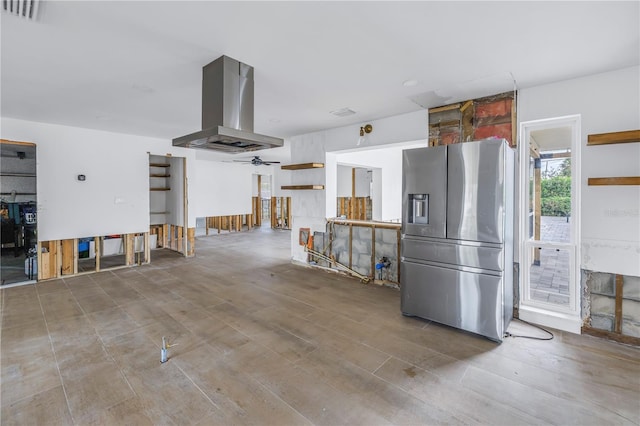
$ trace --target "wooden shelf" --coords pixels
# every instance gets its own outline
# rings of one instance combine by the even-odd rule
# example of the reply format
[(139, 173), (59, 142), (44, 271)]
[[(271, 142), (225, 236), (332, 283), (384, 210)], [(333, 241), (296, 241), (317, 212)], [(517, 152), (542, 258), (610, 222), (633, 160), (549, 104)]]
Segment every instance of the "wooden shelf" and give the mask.
[(167, 214), (171, 213), (168, 211), (162, 211), (160, 212), (150, 212), (151, 215), (161, 215)]
[[(15, 195), (37, 195), (36, 193), (26, 192), (16, 192), (15, 191)], [(14, 195), (14, 193), (8, 192), (2, 192), (0, 195), (2, 195), (9, 196)]]
[(640, 185), (640, 176), (636, 177), (612, 177), (592, 178), (588, 178), (588, 185), (593, 186), (616, 185)]
[(150, 163), (149, 166), (152, 167), (170, 167), (170, 164), (164, 163)]
[(148, 176), (155, 178), (166, 178), (170, 177), (170, 174), (151, 174)]
[(282, 165), (281, 168), (283, 170), (296, 170), (307, 169), (320, 168), (324, 168), (324, 163), (303, 163), (301, 164)]
[(282, 191), (283, 190), (322, 190), (324, 189), (324, 185), (289, 185), (285, 186), (281, 186)]
[(36, 176), (35, 174), (25, 173), (0, 173), (0, 176), (7, 177), (31, 177), (35, 178)]
[(629, 131), (625, 131), (596, 134), (588, 135), (588, 139), (587, 146), (601, 145), (612, 144), (627, 143), (640, 142), (640, 130), (631, 130)]
[(150, 188), (150, 191), (168, 191), (171, 189), (169, 188)]

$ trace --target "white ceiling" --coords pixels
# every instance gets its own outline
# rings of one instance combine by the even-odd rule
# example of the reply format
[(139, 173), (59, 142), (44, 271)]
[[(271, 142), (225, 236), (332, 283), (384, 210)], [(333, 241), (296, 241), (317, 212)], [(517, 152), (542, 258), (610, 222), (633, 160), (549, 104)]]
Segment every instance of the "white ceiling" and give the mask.
[[(255, 67), (255, 132), (284, 137), (368, 121), (471, 98), (512, 90), (515, 78), (518, 89), (640, 64), (640, 2), (306, 2), (171, 2), (167, 1), (42, 2), (36, 22), (1, 13), (1, 116), (170, 139), (200, 130), (201, 67), (223, 54)], [(358, 113), (341, 119), (328, 112), (345, 107)], [(415, 87), (404, 87), (402, 82), (413, 78), (419, 82)]]

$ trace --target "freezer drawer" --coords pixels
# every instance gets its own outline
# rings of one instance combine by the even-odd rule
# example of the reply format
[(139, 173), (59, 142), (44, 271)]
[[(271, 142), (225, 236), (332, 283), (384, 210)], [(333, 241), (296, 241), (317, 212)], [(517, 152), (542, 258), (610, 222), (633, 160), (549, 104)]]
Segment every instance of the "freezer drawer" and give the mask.
[(404, 261), (401, 265), (402, 284), (401, 289), (401, 308), (403, 315), (416, 316), (485, 336), (496, 341), (502, 341), (506, 325), (503, 316), (503, 302), (502, 279), (499, 277)]
[(504, 266), (503, 254), (503, 250), (500, 246), (496, 247), (483, 246), (475, 244), (465, 244), (450, 240), (437, 241), (405, 237), (402, 241), (402, 258), (416, 259), (489, 270), (496, 271), (502, 271)]

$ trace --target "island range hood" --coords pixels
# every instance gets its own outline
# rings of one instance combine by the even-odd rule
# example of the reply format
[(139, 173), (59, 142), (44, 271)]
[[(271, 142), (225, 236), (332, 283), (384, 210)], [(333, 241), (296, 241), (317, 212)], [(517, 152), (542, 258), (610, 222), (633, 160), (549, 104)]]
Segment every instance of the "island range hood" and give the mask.
[(240, 153), (283, 146), (283, 139), (253, 133), (254, 109), (254, 92), (253, 67), (226, 56), (222, 56), (203, 67), (202, 94), (202, 130), (191, 134), (173, 139), (173, 146), (214, 150), (230, 153)]

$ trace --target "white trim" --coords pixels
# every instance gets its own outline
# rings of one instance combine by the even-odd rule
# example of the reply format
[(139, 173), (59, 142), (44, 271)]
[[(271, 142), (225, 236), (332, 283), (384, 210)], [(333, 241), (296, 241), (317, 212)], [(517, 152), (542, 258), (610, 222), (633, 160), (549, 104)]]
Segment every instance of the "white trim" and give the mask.
[[(580, 258), (580, 188), (580, 156), (582, 144), (581, 131), (581, 115), (571, 115), (556, 118), (536, 120), (520, 123), (518, 152), (520, 160), (519, 180), (520, 184), (519, 215), (519, 261), (521, 266), (519, 280), (519, 314), (521, 319), (531, 322), (579, 334), (581, 330), (581, 324), (580, 311), (581, 307)], [(569, 244), (564, 243), (540, 242), (529, 239), (527, 229), (528, 220), (525, 220), (525, 214), (528, 215), (529, 185), (529, 136), (532, 131), (546, 128), (570, 126), (572, 133), (571, 148), (572, 174), (571, 239)], [(557, 305), (543, 303), (530, 300), (526, 284), (529, 274), (528, 257), (533, 246), (538, 247), (560, 248), (569, 250), (571, 259), (570, 263), (573, 267), (569, 274), (572, 285), (570, 292), (570, 309)]]
[(5, 289), (10, 288), (27, 285), (33, 284), (37, 284), (38, 281), (34, 280), (28, 280), (24, 281), (21, 281), (19, 282), (2, 285), (1, 289)]
[(577, 334), (581, 334), (582, 321), (579, 315), (555, 312), (550, 310), (524, 305), (519, 306), (519, 318), (525, 321), (544, 326), (549, 327), (568, 332)]

